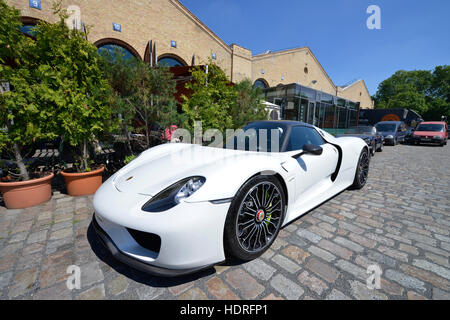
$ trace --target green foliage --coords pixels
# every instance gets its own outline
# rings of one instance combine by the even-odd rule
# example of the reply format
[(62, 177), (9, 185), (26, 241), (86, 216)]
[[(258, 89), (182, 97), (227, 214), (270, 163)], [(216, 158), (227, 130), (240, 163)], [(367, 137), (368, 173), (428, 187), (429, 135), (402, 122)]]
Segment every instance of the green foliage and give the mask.
[(450, 66), (437, 66), (434, 71), (419, 70), (411, 71), (398, 71), (379, 85), (377, 93), (374, 97), (375, 101), (375, 108), (383, 109), (386, 108), (407, 108), (415, 110), (427, 120), (439, 120), (441, 116), (450, 116)]
[(28, 180), (30, 176), (25, 166), (23, 159), (24, 146), (28, 145), (39, 139), (51, 139), (56, 137), (55, 129), (57, 125), (53, 106), (47, 102), (55, 99), (53, 92), (47, 87), (43, 77), (52, 73), (49, 66), (42, 66), (38, 64), (39, 54), (36, 43), (22, 34), (19, 29), (20, 25), (20, 13), (16, 10), (8, 7), (3, 0), (0, 3), (0, 80), (10, 82), (11, 91), (7, 92), (0, 96), (0, 147), (13, 154), (19, 169), (21, 179)]
[(36, 62), (38, 71), (40, 75), (41, 85), (49, 94), (45, 96), (46, 100), (42, 104), (52, 105), (52, 116), (56, 118), (57, 124), (56, 132), (73, 146), (78, 148), (77, 159), (77, 169), (80, 173), (89, 169), (89, 154), (87, 150), (88, 143), (95, 139), (96, 135), (103, 131), (111, 130), (113, 126), (111, 110), (110, 88), (100, 69), (100, 62), (97, 52), (97, 48), (85, 39), (85, 34), (77, 30), (70, 30), (66, 25), (64, 12), (57, 9), (60, 19), (56, 24), (42, 23), (36, 28), (37, 33), (35, 48), (38, 54), (38, 58)]
[(133, 77), (131, 82), (134, 89), (133, 93), (127, 100), (128, 104), (134, 111), (138, 120), (142, 123), (141, 129), (145, 132), (147, 147), (150, 147), (150, 125), (155, 122), (159, 123), (163, 128), (171, 124), (178, 124), (178, 118), (174, 96), (176, 84), (172, 74), (167, 67), (163, 67), (151, 68), (149, 64), (141, 61), (138, 61), (133, 69)]
[(184, 96), (183, 110), (186, 116), (184, 123), (184, 127), (192, 132), (195, 121), (202, 121), (202, 129), (205, 131), (209, 129), (219, 129), (225, 135), (226, 129), (238, 129), (253, 121), (267, 119), (268, 113), (260, 98), (262, 92), (260, 88), (255, 89), (248, 78), (235, 85), (231, 84), (223, 70), (210, 60), (208, 61), (208, 73), (201, 67), (195, 67), (192, 71), (193, 81), (186, 84), (186, 88), (192, 91), (192, 95), (189, 98)]
[[(89, 170), (89, 155), (87, 146), (100, 132), (112, 129), (110, 88), (101, 71), (97, 48), (85, 39), (85, 34), (76, 30), (71, 30), (65, 25), (66, 13), (60, 9), (60, 4), (55, 4), (54, 9), (60, 20), (53, 24), (42, 22), (36, 28), (36, 40), (32, 41), (21, 34), (17, 36), (9, 36), (5, 41), (13, 39), (23, 43), (15, 46), (21, 48), (21, 52), (12, 57), (15, 61), (14, 67), (1, 66), (1, 77), (6, 78), (11, 82), (13, 90), (2, 98), (1, 109), (2, 122), (8, 124), (12, 122), (7, 132), (7, 138), (0, 138), (8, 144), (15, 142), (22, 145), (38, 139), (60, 136), (71, 145), (79, 149), (76, 162), (78, 171)], [(15, 26), (10, 32), (18, 32), (17, 23), (18, 16), (10, 16), (11, 21), (3, 20), (3, 13), (1, 22)], [(7, 26), (1, 26), (3, 31)]]
[(261, 98), (262, 90), (259, 88), (253, 88), (251, 80), (246, 79), (235, 85), (234, 89), (236, 90), (237, 94), (236, 102), (234, 103), (231, 111), (233, 122), (233, 128), (237, 129), (241, 128), (250, 122), (258, 120), (266, 120), (268, 117), (268, 111), (265, 106), (261, 102)]
[(192, 95), (188, 98), (183, 96), (184, 101), (182, 108), (186, 116), (183, 127), (193, 132), (194, 121), (202, 121), (203, 130), (214, 129), (218, 129), (223, 132), (228, 128), (233, 128), (233, 120), (231, 111), (236, 100), (236, 90), (231, 86), (227, 77), (223, 70), (215, 64), (209, 61), (207, 74), (202, 67), (194, 67), (192, 71), (193, 81), (186, 84), (186, 88), (192, 91)]
[(125, 165), (129, 164), (129, 163), (137, 158), (135, 155), (127, 155), (125, 158), (124, 163)]

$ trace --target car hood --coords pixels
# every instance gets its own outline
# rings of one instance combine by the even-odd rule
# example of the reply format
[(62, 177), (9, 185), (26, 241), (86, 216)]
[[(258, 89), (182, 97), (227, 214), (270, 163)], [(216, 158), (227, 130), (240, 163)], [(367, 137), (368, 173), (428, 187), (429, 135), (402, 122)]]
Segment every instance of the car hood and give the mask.
[(414, 135), (419, 136), (444, 136), (444, 133), (442, 132), (425, 131), (424, 131), (418, 131), (414, 132)]
[(236, 164), (236, 161), (245, 158), (257, 158), (248, 160), (260, 162), (262, 158), (274, 158), (278, 157), (282, 158), (282, 154), (270, 153), (261, 153), (224, 149), (220, 149), (187, 144), (165, 144), (148, 150), (113, 176), (113, 183), (118, 191), (126, 193), (131, 193), (154, 196), (174, 184), (186, 178), (197, 176), (202, 176), (206, 178), (218, 170), (223, 170)]

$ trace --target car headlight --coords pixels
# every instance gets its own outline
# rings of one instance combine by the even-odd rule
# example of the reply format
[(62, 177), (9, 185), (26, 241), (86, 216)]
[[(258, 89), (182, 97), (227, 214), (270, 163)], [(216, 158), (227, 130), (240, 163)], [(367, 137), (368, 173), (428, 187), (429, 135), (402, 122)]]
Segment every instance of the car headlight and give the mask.
[(203, 177), (191, 177), (182, 180), (169, 187), (158, 194), (145, 204), (142, 208), (143, 211), (155, 213), (162, 212), (166, 211), (178, 205), (183, 199), (187, 199), (191, 196), (203, 186), (207, 179)]
[(432, 138), (436, 139), (440, 139), (440, 140), (444, 138), (441, 136), (435, 136)]
[(385, 138), (389, 139), (393, 139), (395, 137), (393, 135), (389, 135)]
[(364, 141), (368, 144), (372, 143), (371, 142), (371, 139), (369, 138), (365, 138)]

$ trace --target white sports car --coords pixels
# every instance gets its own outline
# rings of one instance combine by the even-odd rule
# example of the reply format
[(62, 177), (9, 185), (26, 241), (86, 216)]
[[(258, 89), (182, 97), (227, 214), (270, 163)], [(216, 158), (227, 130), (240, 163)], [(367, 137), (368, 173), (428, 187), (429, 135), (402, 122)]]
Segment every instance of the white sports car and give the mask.
[[(300, 122), (272, 121), (262, 121), (249, 124), (239, 136), (244, 138), (242, 146), (221, 149), (189, 144), (167, 144), (149, 149), (106, 181), (97, 192), (94, 198), (95, 215), (92, 223), (103, 243), (116, 259), (135, 268), (152, 274), (170, 277), (194, 272), (222, 262), (231, 257), (240, 260), (247, 261), (257, 258), (271, 246), (281, 228), (347, 188), (362, 188), (367, 181), (370, 159), (368, 146), (361, 138), (347, 137), (337, 138), (316, 127)], [(255, 150), (250, 148), (249, 138), (258, 136)], [(279, 150), (271, 147), (278, 144)], [(278, 133), (273, 135), (265, 132)]]

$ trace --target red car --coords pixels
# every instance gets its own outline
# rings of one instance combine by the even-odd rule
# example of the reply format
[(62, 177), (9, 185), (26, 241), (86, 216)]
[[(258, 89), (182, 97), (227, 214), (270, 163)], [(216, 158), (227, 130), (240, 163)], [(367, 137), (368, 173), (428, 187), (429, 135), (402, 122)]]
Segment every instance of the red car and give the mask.
[(447, 144), (448, 136), (448, 127), (446, 122), (421, 122), (417, 127), (413, 133), (412, 137), (412, 141), (414, 144), (429, 143), (434, 143), (443, 146)]

